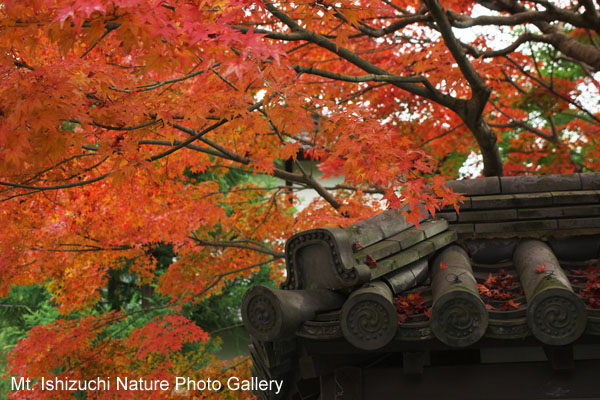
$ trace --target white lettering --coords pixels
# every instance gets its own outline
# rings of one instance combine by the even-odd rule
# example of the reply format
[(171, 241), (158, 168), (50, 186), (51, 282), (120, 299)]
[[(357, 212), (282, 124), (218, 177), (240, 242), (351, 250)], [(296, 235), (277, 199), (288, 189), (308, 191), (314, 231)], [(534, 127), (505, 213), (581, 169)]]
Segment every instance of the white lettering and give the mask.
[(24, 377), (20, 377), (17, 381), (17, 377), (12, 377), (11, 380), (11, 391), (28, 390), (32, 390), (30, 387), (30, 378), (25, 379)]
[(231, 376), (227, 381), (227, 385), (228, 389), (235, 391), (239, 390), (240, 388), (239, 378), (237, 377), (235, 377)]
[(142, 378), (134, 379), (117, 377), (117, 390), (142, 391), (146, 391), (169, 390), (169, 382), (165, 380), (146, 380)]
[(276, 394), (279, 394), (282, 388), (283, 384), (283, 380), (279, 380), (281, 381), (274, 380), (274, 383), (277, 388)]
[(246, 391), (257, 390), (275, 392), (275, 394), (279, 394), (281, 392), (283, 385), (283, 381), (271, 380), (261, 380), (253, 376), (250, 380), (241, 380), (237, 377), (231, 377), (226, 381), (228, 389), (234, 391), (241, 390)]
[(268, 382), (263, 380), (259, 380), (257, 379), (258, 388), (262, 391), (265, 391), (268, 387), (270, 390), (270, 382)]
[(186, 380), (184, 377), (176, 377), (175, 384), (175, 391), (179, 391), (184, 390), (179, 387), (183, 385), (184, 385)]
[(128, 378), (126, 377), (123, 382), (122, 378), (121, 380), (121, 377), (117, 377), (117, 390), (127, 390), (127, 382)]
[(175, 391), (219, 391), (222, 387), (222, 383), (218, 380), (213, 380), (209, 378), (205, 380), (200, 380), (196, 381), (188, 377), (176, 377), (176, 384)]

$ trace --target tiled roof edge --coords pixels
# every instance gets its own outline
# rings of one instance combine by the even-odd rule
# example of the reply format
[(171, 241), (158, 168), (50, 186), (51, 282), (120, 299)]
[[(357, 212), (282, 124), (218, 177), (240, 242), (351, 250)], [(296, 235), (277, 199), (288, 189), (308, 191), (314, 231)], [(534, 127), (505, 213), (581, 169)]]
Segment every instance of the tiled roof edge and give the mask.
[(596, 190), (600, 189), (600, 172), (592, 173), (579, 173), (555, 175), (523, 176), (490, 177), (462, 180), (453, 180), (447, 182), (447, 186), (451, 188), (456, 192), (471, 196), (478, 195), (510, 194), (525, 193), (533, 193), (557, 191), (588, 190)]

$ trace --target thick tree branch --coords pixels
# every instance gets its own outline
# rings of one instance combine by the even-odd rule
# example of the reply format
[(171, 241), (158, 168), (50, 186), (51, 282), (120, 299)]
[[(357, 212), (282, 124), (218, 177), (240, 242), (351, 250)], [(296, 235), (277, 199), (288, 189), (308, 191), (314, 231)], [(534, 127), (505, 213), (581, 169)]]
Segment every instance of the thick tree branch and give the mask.
[[(390, 73), (384, 69), (376, 66), (343, 46), (339, 46), (334, 42), (323, 36), (314, 32), (306, 30), (296, 23), (293, 19), (273, 5), (271, 2), (265, 2), (266, 8), (278, 19), (290, 28), (293, 34), (300, 35), (300, 39), (311, 42), (335, 54), (366, 72), (370, 74), (378, 75), (393, 76), (394, 74)], [(444, 94), (437, 90), (433, 86), (425, 84), (421, 85), (416, 83), (406, 82), (395, 82), (391, 84), (409, 92), (431, 100), (452, 109), (456, 109), (458, 105), (458, 101), (450, 96)]]
[(488, 16), (470, 17), (448, 10), (448, 16), (453, 26), (457, 28), (469, 28), (475, 26), (513, 26), (530, 23), (539, 22), (547, 22), (562, 21), (577, 27), (586, 28), (597, 29), (593, 22), (586, 18), (581, 14), (554, 7), (554, 10), (542, 12), (524, 9), (509, 16)]
[[(545, 21), (530, 21), (540, 30), (551, 45), (563, 53), (567, 56), (585, 63), (590, 66), (596, 71), (600, 70), (600, 50), (594, 46), (583, 43), (565, 34), (562, 29), (562, 24), (552, 24), (544, 20)], [(543, 5), (546, 9), (545, 13), (556, 16), (552, 21), (557, 19), (579, 27), (591, 29), (600, 32), (600, 20), (595, 20), (593, 14), (588, 13), (583, 15), (576, 12), (565, 10), (557, 7), (551, 3), (547, 2)], [(517, 15), (524, 12), (531, 11), (517, 1), (499, 0), (490, 0), (488, 1), (480, 1), (480, 4), (490, 9), (507, 12), (513, 15)]]
[(472, 65), (467, 59), (462, 47), (452, 31), (452, 28), (444, 10), (441, 6), (438, 0), (425, 0), (425, 1), (441, 33), (445, 43), (459, 67), (464, 76), (470, 84), (473, 93), (473, 97), (478, 97), (478, 103), (486, 102), (491, 90), (485, 83), (483, 79), (477, 72)]
[(491, 89), (480, 76), (467, 58), (462, 46), (452, 31), (452, 28), (444, 10), (438, 0), (424, 0), (434, 19), (446, 45), (469, 84), (473, 95), (468, 101), (460, 103), (460, 107), (453, 109), (461, 118), (474, 135), (479, 146), (484, 163), (484, 176), (503, 176), (503, 164), (497, 143), (497, 136), (482, 117), (483, 111), (491, 93)]

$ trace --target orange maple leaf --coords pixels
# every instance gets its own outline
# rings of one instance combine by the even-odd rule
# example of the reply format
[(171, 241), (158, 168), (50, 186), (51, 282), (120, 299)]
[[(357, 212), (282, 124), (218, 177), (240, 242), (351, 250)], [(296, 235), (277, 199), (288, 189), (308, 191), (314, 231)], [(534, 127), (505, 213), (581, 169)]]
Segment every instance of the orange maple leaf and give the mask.
[(536, 273), (540, 274), (544, 272), (546, 270), (546, 266), (544, 262), (540, 268), (539, 266), (536, 270)]
[(516, 302), (512, 299), (511, 299), (509, 300), (508, 301), (508, 305), (514, 308), (517, 308), (518, 309), (520, 304), (522, 303)]

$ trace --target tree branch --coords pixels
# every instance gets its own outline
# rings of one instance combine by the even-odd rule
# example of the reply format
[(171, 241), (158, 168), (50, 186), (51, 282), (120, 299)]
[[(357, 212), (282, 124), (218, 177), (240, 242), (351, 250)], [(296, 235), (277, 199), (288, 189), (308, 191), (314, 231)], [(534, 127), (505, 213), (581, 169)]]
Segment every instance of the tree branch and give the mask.
[[(264, 2), (267, 10), (291, 29), (292, 34), (296, 34), (299, 38), (295, 40), (305, 40), (313, 43), (335, 54), (366, 72), (370, 74), (379, 75), (392, 76), (395, 75), (369, 62), (343, 46), (339, 46), (334, 42), (320, 34), (306, 30), (296, 23), (293, 19), (273, 5), (271, 2)], [(435, 89), (432, 85), (428, 85), (427, 81), (422, 85), (410, 82), (393, 82), (392, 84), (400, 88), (409, 92), (431, 100), (452, 109), (456, 109), (458, 105), (457, 101), (450, 96), (446, 95)]]
[(253, 246), (247, 243), (247, 241), (210, 241), (202, 240), (194, 235), (189, 237), (194, 240), (198, 244), (202, 246), (220, 247), (227, 248), (238, 248), (242, 249), (255, 251), (266, 254), (274, 256), (274, 257), (283, 258), (286, 254), (279, 252), (260, 246), (262, 247)]
[(305, 73), (324, 77), (335, 80), (358, 83), (373, 81), (379, 82), (398, 83), (406, 82), (407, 83), (424, 83), (427, 81), (423, 76), (413, 77), (405, 77), (394, 75), (381, 75), (371, 74), (359, 76), (354, 76), (336, 73), (307, 66), (296, 65), (292, 65), (293, 69), (300, 74)]
[(425, 2), (439, 28), (445, 43), (459, 67), (464, 76), (472, 87), (473, 96), (478, 98), (478, 105), (484, 104), (492, 91), (485, 83), (482, 77), (476, 71), (470, 62), (468, 61), (460, 43), (453, 34), (452, 28), (444, 10), (438, 0), (425, 0)]
[(5, 186), (17, 188), (26, 189), (37, 191), (42, 191), (62, 189), (70, 188), (74, 187), (81, 186), (99, 181), (109, 176), (111, 173), (106, 173), (94, 178), (87, 180), (66, 184), (61, 185), (49, 186), (37, 186), (17, 184), (3, 181), (0, 181), (0, 186)]
[[(153, 156), (147, 159), (149, 161), (153, 161), (167, 156), (199, 139), (207, 133), (221, 126), (230, 121), (230, 118), (223, 118), (223, 119), (196, 133), (195, 135), (164, 152)], [(264, 102), (264, 99), (249, 107), (247, 111), (251, 112), (256, 110), (262, 106)], [(240, 117), (236, 116), (231, 119)]]
[(581, 28), (592, 28), (592, 23), (584, 18), (581, 14), (576, 13), (557, 8), (555, 8), (551, 11), (542, 12), (524, 9), (509, 16), (489, 16), (469, 17), (462, 14), (458, 14), (451, 10), (447, 12), (452, 25), (457, 28), (469, 28), (475, 26), (487, 26), (491, 25), (500, 26), (513, 26), (523, 24), (538, 22), (552, 22), (557, 20), (562, 21)]
[(464, 126), (466, 124), (462, 123), (460, 124), (455, 126), (451, 128), (446, 130), (440, 134), (423, 142), (421, 146), (424, 146), (435, 140), (439, 139), (451, 133)]
[[(178, 145), (182, 143), (182, 141), (177, 141), (155, 140), (148, 139), (146, 140), (141, 140), (136, 143), (143, 145), (150, 145), (169, 146)], [(186, 148), (211, 155), (223, 158), (228, 158), (227, 155), (213, 150), (209, 148), (202, 147), (190, 144), (189, 144), (184, 147)]]
[(116, 29), (122, 25), (118, 23), (108, 23), (106, 24), (105, 25), (105, 31), (98, 40), (93, 43), (90, 48), (83, 53), (79, 58), (83, 58), (96, 47), (97, 44), (112, 31)]
[(582, 105), (563, 94), (558, 92), (553, 88), (548, 85), (548, 84), (527, 71), (518, 63), (508, 56), (505, 56), (506, 59), (518, 69), (521, 73), (541, 86), (556, 96), (577, 108), (598, 123), (600, 123), (600, 119), (594, 114), (582, 106)]

